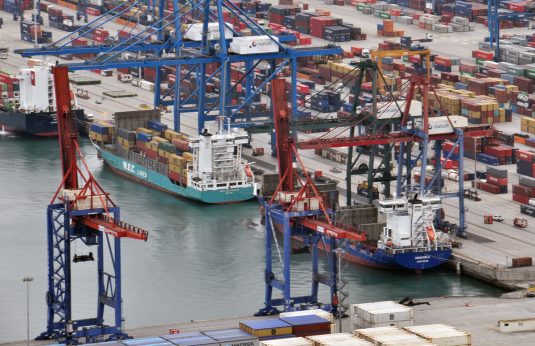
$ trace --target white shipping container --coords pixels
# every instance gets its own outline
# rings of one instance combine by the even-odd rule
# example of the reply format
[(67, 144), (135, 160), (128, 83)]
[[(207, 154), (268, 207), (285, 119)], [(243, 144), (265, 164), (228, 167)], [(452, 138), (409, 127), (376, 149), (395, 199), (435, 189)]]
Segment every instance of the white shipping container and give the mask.
[[(203, 35), (203, 23), (196, 23), (194, 24), (190, 24), (186, 29), (184, 34), (184, 38), (195, 41), (202, 41)], [(220, 40), (219, 24), (217, 23), (208, 23), (207, 34), (207, 40)], [(224, 35), (226, 39), (230, 39), (233, 37), (233, 33), (229, 24), (225, 23)]]
[(230, 50), (237, 54), (250, 54), (271, 53), (279, 52), (278, 39), (279, 38), (273, 37), (273, 39), (266, 35), (259, 36), (252, 36), (234, 37), (230, 45)]
[(468, 126), (468, 120), (466, 117), (453, 115), (448, 117), (447, 116), (431, 117), (428, 120), (428, 132), (430, 135), (439, 134), (453, 133), (455, 128), (460, 128)]
[(154, 83), (142, 80), (139, 83), (139, 87), (145, 90), (152, 91), (154, 91)]
[(425, 339), (410, 333), (400, 328), (394, 327), (380, 327), (378, 328), (358, 329), (353, 332), (360, 338), (361, 338), (371, 342), (378, 346), (401, 345), (413, 346), (426, 345), (433, 345)]
[(433, 324), (427, 325), (405, 327), (404, 329), (421, 337), (439, 346), (466, 346), (471, 345), (471, 334), (457, 329), (455, 327), (443, 324)]
[(353, 325), (352, 326), (353, 329), (373, 328), (382, 327), (386, 327), (391, 326), (403, 328), (401, 327), (408, 327), (413, 325), (414, 323), (414, 319), (398, 321), (384, 322), (373, 323), (360, 318), (356, 315), (352, 321)]
[[(402, 100), (397, 102), (397, 104), (392, 102), (378, 102), (377, 105), (378, 112), (377, 119), (388, 119), (401, 118), (402, 112), (406, 111), (405, 110), (405, 105), (406, 101)], [(423, 112), (422, 101), (412, 100), (409, 110), (410, 117), (421, 117)]]
[(332, 333), (334, 334), (329, 334), (309, 336), (306, 338), (313, 341), (315, 346), (369, 346), (373, 345), (373, 344), (365, 340), (357, 338), (348, 333)]
[(352, 304), (350, 308), (351, 316), (357, 316), (366, 321), (374, 323), (379, 323), (397, 321), (413, 320), (413, 312), (412, 308), (406, 306), (393, 301), (380, 301), (382, 302), (377, 302), (357, 304)]
[(336, 326), (336, 324), (334, 324), (334, 318), (333, 314), (322, 309), (310, 309), (308, 310), (303, 310), (287, 312), (282, 312), (279, 314), (279, 318), (291, 317), (300, 316), (314, 315), (318, 316), (327, 320)]
[(310, 340), (306, 339), (302, 337), (295, 337), (291, 338), (287, 338), (270, 340), (260, 341), (260, 346), (314, 346), (314, 343)]

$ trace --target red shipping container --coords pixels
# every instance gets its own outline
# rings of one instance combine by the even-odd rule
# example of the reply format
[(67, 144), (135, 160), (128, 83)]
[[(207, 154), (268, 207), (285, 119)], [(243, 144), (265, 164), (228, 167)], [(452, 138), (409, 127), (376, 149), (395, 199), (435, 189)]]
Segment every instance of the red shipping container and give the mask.
[(181, 175), (179, 173), (171, 171), (168, 172), (168, 177), (173, 180), (180, 183), (181, 181)]
[(523, 150), (517, 150), (516, 152), (516, 156), (517, 160), (521, 160), (530, 162), (534, 162), (535, 160), (535, 153), (531, 151)]
[(512, 150), (513, 149), (502, 146), (485, 146), (484, 150), (482, 151), (486, 154), (488, 154), (497, 157), (511, 157), (512, 155)]
[(481, 182), (480, 181), (479, 187), (481, 190), (494, 194), (499, 194), (500, 192), (500, 187), (492, 184)]
[(486, 179), (487, 177), (487, 182), (498, 186), (507, 186), (508, 182), (508, 178), (501, 178), (495, 177), (491, 175), (487, 174)]
[(514, 184), (512, 186), (512, 190), (513, 194), (515, 194), (528, 197), (535, 197), (535, 188)]
[(434, 63), (439, 65), (446, 66), (452, 66), (452, 62), (450, 58), (443, 57), (437, 56), (435, 56), (434, 61)]
[(96, 16), (100, 16), (101, 14), (100, 10), (98, 9), (93, 8), (89, 7), (86, 8), (86, 13), (89, 15)]
[(476, 50), (477, 51), (472, 51), (472, 57), (479, 59), (489, 60), (493, 60), (493, 54), (492, 52), (488, 52)]
[(182, 151), (189, 151), (189, 142), (185, 140), (177, 139), (173, 139), (172, 142), (175, 146), (178, 149)]
[(459, 165), (458, 161), (451, 160), (447, 160), (443, 159), (441, 161), (443, 168), (444, 169), (458, 169), (458, 165)]
[(513, 194), (512, 197), (513, 201), (519, 202), (523, 204), (529, 204), (529, 201), (530, 197), (528, 197), (516, 194)]
[(157, 151), (156, 151), (149, 149), (145, 149), (146, 157), (150, 158), (154, 160), (156, 160), (158, 158), (158, 154)]

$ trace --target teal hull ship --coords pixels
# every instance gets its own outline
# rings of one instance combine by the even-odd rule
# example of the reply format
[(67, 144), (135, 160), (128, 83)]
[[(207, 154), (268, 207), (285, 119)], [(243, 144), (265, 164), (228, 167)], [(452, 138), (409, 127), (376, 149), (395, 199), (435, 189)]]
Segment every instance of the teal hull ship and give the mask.
[[(157, 189), (182, 197), (191, 199), (210, 204), (236, 203), (252, 199), (255, 195), (255, 190), (253, 186), (212, 190), (200, 190), (187, 186), (182, 186), (171, 180), (168, 176), (147, 168), (140, 163), (136, 163), (136, 159), (130, 160), (117, 153), (105, 149), (97, 145), (95, 145), (99, 154), (110, 168), (119, 174)], [(136, 153), (130, 152), (130, 159), (135, 158)], [(142, 158), (145, 160), (153, 160)]]

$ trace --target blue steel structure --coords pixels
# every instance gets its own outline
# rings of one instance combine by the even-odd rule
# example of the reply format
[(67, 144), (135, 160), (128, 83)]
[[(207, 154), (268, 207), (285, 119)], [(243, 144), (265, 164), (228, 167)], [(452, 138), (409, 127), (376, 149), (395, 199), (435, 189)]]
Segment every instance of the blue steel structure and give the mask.
[[(251, 111), (251, 103), (269, 92), (268, 83), (285, 69), (290, 67), (292, 115), (298, 118), (297, 99), (297, 73), (298, 59), (315, 56), (341, 54), (342, 50), (338, 47), (303, 48), (287, 46), (283, 43), (295, 40), (295, 36), (291, 35), (275, 36), (269, 33), (232, 2), (228, 0), (217, 0), (213, 7), (210, 0), (173, 1), (173, 8), (170, 13), (164, 12), (164, 1), (132, 0), (125, 6), (118, 6), (105, 15), (98, 18), (50, 45), (39, 49), (26, 49), (17, 51), (25, 57), (48, 55), (97, 53), (96, 58), (79, 63), (68, 63), (70, 71), (83, 70), (119, 68), (138, 68), (151, 67), (156, 69), (154, 104), (155, 108), (172, 107), (174, 127), (175, 131), (180, 131), (181, 116), (185, 113), (196, 113), (199, 133), (205, 126), (205, 121), (214, 120), (217, 115), (225, 115), (236, 123), (244, 121), (253, 126), (256, 120), (270, 116), (270, 113), (255, 113)], [(147, 5), (150, 13), (155, 13), (154, 21), (150, 25), (137, 27), (138, 33), (123, 41), (110, 44), (82, 47), (73, 47), (72, 43), (77, 37), (86, 35), (99, 27), (103, 27), (131, 9), (135, 9), (140, 5)], [(267, 35), (280, 49), (274, 53), (238, 55), (229, 52), (229, 39), (225, 39), (225, 28), (230, 29), (225, 23), (222, 15), (225, 10), (237, 18), (255, 35)], [(190, 29), (185, 24), (193, 19), (201, 21), (203, 25), (202, 41), (187, 41), (184, 37)], [(159, 86), (163, 84), (161, 68), (166, 66), (175, 66), (175, 84), (164, 93)], [(237, 81), (230, 81), (231, 63), (243, 63), (246, 71), (244, 78)], [(196, 76), (197, 85), (193, 92), (185, 96), (181, 91), (181, 82), (190, 78)], [(208, 98), (206, 91), (206, 83), (216, 81), (221, 84), (218, 98)], [(239, 83), (244, 89), (243, 101), (237, 104), (231, 104), (231, 95), (237, 88)], [(219, 39), (208, 40), (209, 27), (210, 23), (217, 23)], [(262, 64), (268, 64), (270, 68), (268, 75), (263, 76), (254, 70)], [(125, 59), (123, 53), (143, 53), (143, 58)], [(216, 70), (211, 74), (207, 75), (207, 64), (217, 64)], [(230, 26), (233, 36), (242, 36)], [(172, 26), (174, 30), (166, 31), (165, 26)], [(156, 34), (158, 41), (151, 39)]]
[[(120, 221), (120, 210), (96, 181), (89, 171), (78, 146), (69, 90), (68, 72), (66, 67), (53, 67), (61, 163), (63, 174), (62, 181), (47, 209), (48, 284), (46, 296), (47, 310), (47, 328), (37, 339), (57, 339), (69, 345), (83, 342), (93, 342), (102, 341), (105, 337), (109, 340), (123, 339), (128, 337), (123, 330), (121, 275), (121, 246), (120, 238), (125, 237), (147, 241), (148, 232)], [(93, 254), (79, 256), (72, 251), (72, 243), (80, 241), (89, 247), (96, 247), (97, 274), (96, 281), (98, 293), (96, 301), (97, 306), (96, 317), (75, 320), (73, 316), (72, 287), (72, 263), (96, 260)], [(114, 318), (113, 323), (109, 325), (104, 323), (105, 307), (109, 307)], [(78, 155), (85, 168), (84, 172), (77, 164)]]
[(85, 23), (88, 23), (88, 15), (86, 11), (87, 7), (87, 5), (86, 0), (79, 0), (76, 7), (76, 17), (78, 21), (82, 19), (83, 18)]
[(487, 15), (488, 19), (489, 41), (492, 50), (493, 44), (495, 47), (495, 52), (494, 59), (497, 63), (501, 61), (499, 48), (500, 50), (500, 29), (499, 22), (502, 20), (517, 20), (530, 18), (535, 17), (535, 13), (528, 12), (524, 13), (499, 13), (500, 0), (489, 0), (487, 3)]
[[(305, 227), (298, 223), (300, 219), (320, 216), (324, 213), (320, 210), (292, 211), (286, 210), (279, 204), (264, 203), (266, 228), (265, 239), (265, 255), (266, 261), (265, 274), (265, 306), (255, 315), (272, 315), (280, 312), (277, 307), (282, 307), (283, 311), (293, 311), (307, 308), (311, 306), (317, 306), (333, 313), (337, 313), (337, 307), (336, 301), (326, 304), (321, 304), (318, 300), (318, 296), (320, 283), (327, 286), (331, 297), (338, 297), (338, 267), (336, 254), (337, 242), (335, 238), (330, 238), (327, 245), (321, 233)], [(311, 255), (311, 286), (309, 295), (299, 296), (293, 296), (291, 283), (292, 238), (297, 237), (303, 240), (303, 245), (308, 247)], [(326, 273), (320, 273), (319, 266), (319, 246), (328, 247)], [(273, 246), (276, 245), (282, 267), (282, 278), (277, 278), (274, 272)], [(277, 230), (282, 233), (283, 242), (279, 248), (276, 234)], [(279, 290), (283, 298), (273, 298), (273, 289)], [(282, 255), (279, 253), (282, 246)]]

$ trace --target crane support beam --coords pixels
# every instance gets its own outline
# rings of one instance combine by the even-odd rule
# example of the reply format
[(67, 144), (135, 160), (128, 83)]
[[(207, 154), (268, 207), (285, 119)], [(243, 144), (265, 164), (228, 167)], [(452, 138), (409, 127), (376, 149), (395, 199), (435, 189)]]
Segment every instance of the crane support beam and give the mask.
[(116, 223), (113, 219), (104, 215), (99, 216), (84, 217), (78, 220), (78, 222), (93, 229), (103, 232), (107, 234), (111, 235), (116, 238), (121, 238), (123, 237), (146, 241), (148, 238), (148, 232), (142, 229), (124, 222), (120, 221)]
[[(23, 57), (28, 57), (48, 55), (87, 54), (111, 53), (118, 49), (119, 46), (115, 45), (107, 45), (102, 45), (69, 47), (56, 47), (54, 46), (38, 48), (18, 49), (14, 50), (14, 53), (19, 54)], [(170, 42), (164, 43), (140, 43), (132, 45), (123, 50), (126, 52), (132, 52), (136, 53), (141, 52), (170, 50), (175, 48), (174, 43)], [(202, 43), (194, 41), (184, 41), (183, 44), (185, 49), (196, 48), (200, 48)], [(283, 43), (288, 42), (292, 42), (296, 40), (295, 35), (284, 35), (278, 37), (279, 41)], [(230, 44), (231, 40), (226, 40)], [(219, 41), (213, 41), (217, 43)]]
[(352, 231), (345, 228), (338, 227), (332, 224), (317, 219), (307, 218), (302, 218), (298, 221), (302, 226), (328, 236), (332, 238), (345, 240), (343, 239), (358, 241), (366, 241), (366, 237), (364, 233), (360, 233), (357, 231)]

